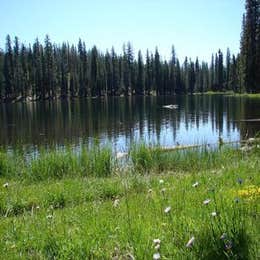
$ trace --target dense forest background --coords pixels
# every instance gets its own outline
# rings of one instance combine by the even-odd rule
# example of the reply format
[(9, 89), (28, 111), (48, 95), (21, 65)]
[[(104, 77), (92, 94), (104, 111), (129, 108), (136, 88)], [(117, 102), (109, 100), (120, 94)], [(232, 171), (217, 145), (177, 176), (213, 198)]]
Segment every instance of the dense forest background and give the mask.
[(105, 53), (100, 52), (95, 45), (92, 49), (87, 49), (85, 42), (79, 39), (77, 46), (64, 42), (60, 46), (52, 42), (47, 34), (43, 44), (37, 38), (32, 45), (26, 46), (19, 42), (18, 36), (13, 39), (7, 34), (5, 51), (0, 49), (0, 102), (18, 100), (38, 100), (79, 97), (93, 97), (123, 95), (166, 95), (213, 91), (223, 91), (232, 90), (239, 93), (246, 92), (253, 93), (260, 92), (260, 0), (246, 0), (246, 11), (243, 17), (240, 53), (232, 56), (228, 48), (224, 56), (221, 49), (212, 55), (210, 64), (198, 59), (194, 61), (186, 57), (182, 64), (176, 56), (174, 45), (172, 49), (172, 55), (170, 60), (162, 60), (157, 47), (154, 53), (148, 51), (143, 55), (140, 50), (135, 58), (133, 47), (130, 43), (124, 44), (122, 54), (117, 54), (113, 48)]

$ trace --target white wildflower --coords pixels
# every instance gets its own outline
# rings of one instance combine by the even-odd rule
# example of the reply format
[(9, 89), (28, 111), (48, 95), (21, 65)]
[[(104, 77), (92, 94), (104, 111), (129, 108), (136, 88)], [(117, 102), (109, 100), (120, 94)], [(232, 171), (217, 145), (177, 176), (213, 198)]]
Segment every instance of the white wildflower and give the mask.
[(217, 215), (217, 212), (213, 212), (210, 214), (214, 217), (218, 216)]
[(196, 183), (192, 184), (192, 187), (196, 187), (200, 184), (198, 182), (194, 182)]
[(149, 188), (148, 193), (152, 193), (152, 189), (150, 189)]
[(194, 235), (188, 242), (186, 245), (186, 247), (190, 248), (191, 247), (193, 246), (195, 239)]
[(36, 209), (39, 210), (40, 208), (40, 206), (36, 206)]
[(160, 190), (162, 191), (160, 192), (165, 193), (166, 192), (166, 188), (164, 188)]
[(227, 234), (225, 233), (223, 233), (220, 238), (222, 240), (226, 239), (227, 238)]
[(50, 214), (45, 217), (48, 219), (52, 219), (53, 217), (54, 216)]
[(207, 199), (203, 201), (204, 206), (205, 205), (208, 205), (209, 204), (211, 200), (209, 199)]
[(4, 183), (3, 186), (4, 188), (8, 188), (9, 184), (8, 182), (6, 183)]
[(154, 253), (153, 256), (153, 260), (157, 260), (161, 259), (160, 254), (161, 253), (156, 252), (158, 253)]
[(161, 243), (161, 240), (157, 238), (158, 239), (153, 239), (153, 243), (156, 245)]
[(166, 214), (170, 212), (171, 208), (170, 206), (168, 207), (166, 207), (164, 211)]
[(119, 201), (120, 203), (119, 199), (115, 199), (113, 203), (114, 208), (115, 207), (118, 207), (119, 205)]
[(164, 182), (163, 178), (162, 180), (161, 178), (159, 181), (160, 184), (163, 184)]

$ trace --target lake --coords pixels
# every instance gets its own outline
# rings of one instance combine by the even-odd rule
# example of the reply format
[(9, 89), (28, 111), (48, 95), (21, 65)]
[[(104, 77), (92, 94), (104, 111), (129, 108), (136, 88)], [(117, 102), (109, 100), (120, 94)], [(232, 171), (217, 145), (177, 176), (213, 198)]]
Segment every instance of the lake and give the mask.
[[(241, 122), (240, 119), (251, 119), (260, 118), (260, 99), (252, 98), (217, 95), (193, 95), (191, 96), (156, 97), (122, 97), (91, 99), (79, 99), (71, 101), (60, 100), (56, 101), (7, 104), (0, 104), (0, 145), (5, 149), (12, 149), (19, 147), (28, 152), (36, 151), (41, 147), (49, 147), (62, 148), (66, 144), (72, 145), (75, 149), (80, 146), (90, 145), (97, 140), (102, 144), (111, 144), (115, 151), (127, 151), (131, 142), (137, 142), (141, 140), (153, 145), (157, 144), (168, 146), (208, 143), (213, 144), (217, 143), (219, 135), (226, 141), (237, 141), (249, 137), (253, 137), (260, 129), (260, 122)], [(163, 108), (163, 105), (176, 104), (176, 109)]]

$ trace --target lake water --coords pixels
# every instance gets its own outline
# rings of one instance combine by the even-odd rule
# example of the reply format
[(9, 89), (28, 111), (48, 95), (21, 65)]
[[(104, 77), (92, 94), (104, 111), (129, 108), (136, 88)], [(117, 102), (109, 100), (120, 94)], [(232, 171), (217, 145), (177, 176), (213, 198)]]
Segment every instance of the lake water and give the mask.
[[(249, 137), (253, 137), (260, 129), (260, 122), (241, 122), (240, 119), (253, 119), (260, 118), (260, 99), (254, 99), (226, 96), (204, 96), (196, 95), (194, 96), (157, 97), (136, 97), (126, 98), (122, 97), (65, 101), (6, 104), (0, 104), (0, 145), (6, 149), (12, 149), (18, 146), (27, 151), (36, 151), (42, 146), (53, 146), (57, 148), (62, 147), (66, 144), (70, 144), (75, 148), (86, 145), (92, 144), (95, 140), (99, 140), (101, 144), (111, 144), (114, 150), (119, 151), (127, 150), (131, 142), (137, 142), (142, 140), (150, 144), (168, 146), (207, 143), (213, 144), (218, 142), (219, 135), (226, 141), (235, 141)], [(167, 109), (162, 106), (172, 104), (178, 105), (178, 109)]]

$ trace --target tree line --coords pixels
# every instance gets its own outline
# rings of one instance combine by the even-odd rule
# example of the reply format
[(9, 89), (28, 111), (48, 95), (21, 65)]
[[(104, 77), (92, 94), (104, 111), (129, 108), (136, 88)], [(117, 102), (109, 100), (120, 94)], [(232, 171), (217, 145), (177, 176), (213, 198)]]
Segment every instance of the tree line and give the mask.
[(170, 61), (162, 60), (157, 47), (154, 54), (147, 51), (144, 59), (140, 50), (135, 60), (132, 44), (128, 43), (123, 46), (123, 53), (118, 55), (113, 48), (105, 53), (100, 52), (95, 46), (87, 51), (85, 42), (79, 39), (77, 47), (64, 42), (61, 46), (52, 43), (47, 34), (43, 45), (37, 38), (32, 46), (27, 47), (19, 43), (19, 39), (15, 37), (13, 45), (9, 34), (6, 39), (6, 50), (0, 52), (1, 80), (0, 91), (2, 100), (10, 100), (29, 97), (42, 100), (46, 99), (74, 97), (129, 95), (149, 95), (153, 94), (160, 95), (193, 93), (211, 90), (238, 90), (238, 76), (237, 57), (231, 56), (228, 48), (225, 63), (220, 49), (212, 58), (210, 66), (205, 62), (199, 62), (198, 58), (194, 61), (186, 57), (182, 65), (176, 55), (174, 47), (173, 47)]
[(140, 50), (135, 58), (133, 47), (129, 42), (123, 45), (123, 50), (121, 54), (117, 54), (113, 48), (103, 53), (95, 46), (90, 49), (86, 48), (85, 42), (79, 39), (77, 46), (65, 42), (60, 45), (51, 42), (47, 34), (43, 44), (36, 39), (33, 45), (25, 46), (16, 36), (13, 41), (7, 34), (5, 51), (0, 49), (0, 101), (24, 100), (28, 99), (39, 100), (62, 98), (111, 96), (120, 95), (161, 95), (184, 94), (198, 92), (232, 90), (236, 92), (260, 92), (260, 86), (260, 10), (260, 0), (246, 0), (246, 12), (243, 19), (241, 38), (241, 52), (237, 55), (231, 55), (230, 50), (226, 50), (225, 59), (222, 50), (212, 55), (210, 64), (198, 59), (194, 61), (186, 57), (181, 64), (177, 56), (173, 45), (170, 60), (162, 60), (157, 47), (154, 53), (147, 50), (144, 57)]

